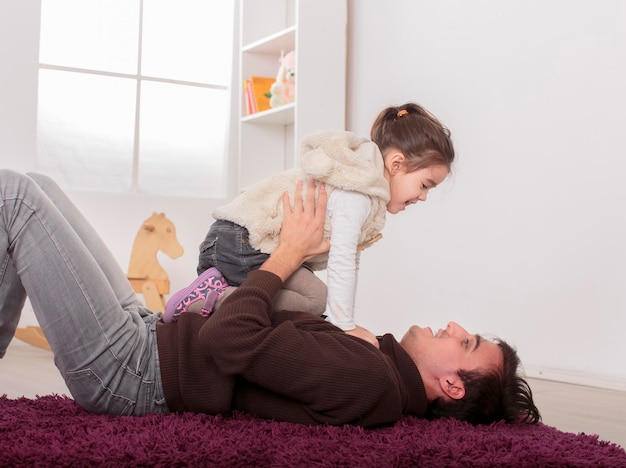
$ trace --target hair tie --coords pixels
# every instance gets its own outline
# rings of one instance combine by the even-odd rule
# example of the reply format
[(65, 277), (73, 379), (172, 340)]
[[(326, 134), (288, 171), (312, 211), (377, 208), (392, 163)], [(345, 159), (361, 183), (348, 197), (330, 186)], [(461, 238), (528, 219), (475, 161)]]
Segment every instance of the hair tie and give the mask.
[(409, 113), (408, 110), (404, 109), (403, 109), (397, 112), (397, 118), (399, 118), (403, 116), (408, 114)]

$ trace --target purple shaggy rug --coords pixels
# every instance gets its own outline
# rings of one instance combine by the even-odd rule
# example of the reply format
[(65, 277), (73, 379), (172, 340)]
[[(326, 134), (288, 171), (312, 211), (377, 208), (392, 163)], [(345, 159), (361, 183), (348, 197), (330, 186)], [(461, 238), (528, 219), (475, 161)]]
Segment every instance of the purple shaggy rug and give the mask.
[(102, 466), (151, 466), (282, 467), (336, 466), (351, 467), (408, 467), (513, 466), (517, 467), (572, 466), (626, 467), (626, 452), (618, 445), (598, 440), (596, 436), (561, 432), (547, 425), (525, 426), (511, 426), (499, 423), (479, 428), (453, 420), (428, 421), (407, 417), (392, 427), (369, 429), (348, 426), (340, 427), (316, 427), (262, 420), (240, 413), (228, 418), (187, 413), (141, 417), (126, 417), (89, 414), (80, 408), (70, 398), (52, 395), (33, 399), (0, 397), (0, 467), (61, 466), (81, 467)]

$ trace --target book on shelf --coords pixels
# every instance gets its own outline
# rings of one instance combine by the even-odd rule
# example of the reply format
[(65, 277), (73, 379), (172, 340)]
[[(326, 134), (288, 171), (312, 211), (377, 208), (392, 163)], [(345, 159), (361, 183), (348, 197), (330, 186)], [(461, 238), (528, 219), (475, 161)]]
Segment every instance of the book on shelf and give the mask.
[(244, 94), (245, 98), (246, 108), (247, 115), (250, 115), (254, 113), (253, 105), (252, 88), (250, 80), (244, 80)]
[(270, 109), (270, 91), (271, 85), (275, 82), (275, 78), (252, 76), (250, 78), (244, 81), (244, 86), (246, 101), (246, 108), (248, 115)]

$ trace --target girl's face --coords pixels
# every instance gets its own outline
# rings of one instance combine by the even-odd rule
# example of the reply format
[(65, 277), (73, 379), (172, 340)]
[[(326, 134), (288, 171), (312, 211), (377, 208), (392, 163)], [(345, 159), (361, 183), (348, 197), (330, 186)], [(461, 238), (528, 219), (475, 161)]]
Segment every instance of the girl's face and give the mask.
[(441, 183), (447, 176), (449, 171), (445, 165), (437, 165), (424, 168), (411, 172), (406, 172), (404, 165), (404, 156), (400, 153), (389, 155), (385, 162), (385, 176), (389, 184), (391, 197), (387, 205), (387, 211), (392, 215), (404, 210), (408, 206), (427, 199), (428, 191)]

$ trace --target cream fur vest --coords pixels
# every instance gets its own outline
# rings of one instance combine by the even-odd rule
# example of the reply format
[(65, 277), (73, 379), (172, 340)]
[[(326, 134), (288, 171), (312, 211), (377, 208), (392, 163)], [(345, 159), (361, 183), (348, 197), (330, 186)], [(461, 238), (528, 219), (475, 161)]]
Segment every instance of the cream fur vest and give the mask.
[[(214, 218), (233, 222), (248, 229), (250, 243), (252, 247), (268, 254), (276, 248), (282, 221), (282, 194), (287, 190), (293, 200), (297, 181), (315, 179), (318, 183), (324, 183), (328, 193), (337, 188), (342, 190), (360, 192), (370, 197), (372, 204), (372, 209), (365, 223), (362, 227), (359, 244), (365, 246), (380, 233), (385, 223), (386, 205), (390, 198), (389, 186), (383, 174), (384, 164), (382, 155), (377, 145), (370, 140), (356, 136), (352, 133), (328, 131), (306, 137), (301, 145), (300, 167), (281, 172), (257, 183), (242, 193), (227, 205), (218, 208), (212, 213)], [(327, 261), (327, 255), (314, 258), (306, 263), (314, 269), (325, 269)], [(330, 222), (327, 218), (325, 228), (327, 237), (330, 237)], [(307, 187), (305, 183), (304, 193)]]

